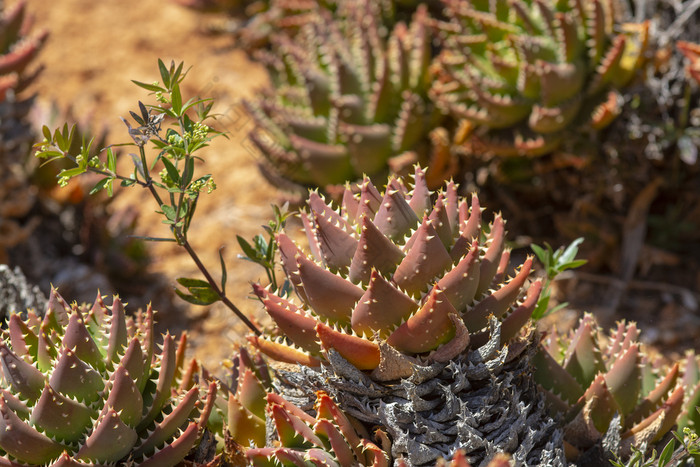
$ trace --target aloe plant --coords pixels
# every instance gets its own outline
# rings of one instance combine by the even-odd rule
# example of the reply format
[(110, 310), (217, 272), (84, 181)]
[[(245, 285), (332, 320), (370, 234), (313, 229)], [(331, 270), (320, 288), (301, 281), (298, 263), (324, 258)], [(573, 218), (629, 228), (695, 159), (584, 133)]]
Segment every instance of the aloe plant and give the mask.
[[(315, 388), (327, 391), (347, 413), (366, 423), (384, 425), (393, 440), (392, 457), (404, 457), (413, 465), (433, 465), (440, 456), (448, 458), (461, 446), (473, 462), (505, 449), (519, 462), (560, 458), (553, 421), (544, 415), (532, 382), (523, 374), (535, 343), (527, 325), (541, 290), (541, 281), (528, 282), (533, 258), (527, 258), (512, 278), (507, 278), (510, 254), (505, 245), (505, 221), (497, 214), (488, 227), (482, 227), (482, 210), (475, 195), (470, 205), (458, 196), (454, 182), (433, 196), (427, 188), (424, 171), (417, 166), (412, 183), (391, 178), (382, 194), (368, 178), (355, 187), (347, 185), (340, 208), (335, 209), (316, 192), (309, 193), (308, 210), (300, 215), (309, 245), (310, 257), (283, 232), (277, 236), (282, 265), (299, 299), (284, 298), (256, 284), (253, 289), (277, 326), (266, 335), (250, 337), (251, 343), (274, 360), (307, 366), (299, 372), (285, 371), (276, 389), (282, 394), (310, 394)], [(422, 434), (420, 426), (436, 426), (431, 435)], [(513, 444), (513, 437), (521, 437), (522, 445)], [(452, 387), (448, 395), (437, 388)], [(488, 424), (495, 416), (500, 422)]]
[(563, 415), (564, 434), (569, 460), (575, 460), (600, 443), (608, 443), (605, 449), (624, 458), (630, 457), (633, 447), (647, 449), (662, 439), (676, 424), (683, 408), (685, 391), (683, 385), (677, 385), (679, 378), (679, 365), (675, 364), (656, 378), (637, 339), (639, 333), (635, 324), (619, 322), (604, 342), (593, 315), (586, 314), (572, 334), (561, 342), (552, 337), (538, 353), (534, 361), (536, 381), (547, 390), (549, 406), (553, 412)]
[(217, 391), (213, 384), (205, 391), (183, 375), (185, 340), (181, 339), (180, 346), (169, 333), (163, 337), (162, 351), (157, 352), (153, 327), (153, 310), (149, 308), (132, 319), (126, 319), (124, 306), (117, 296), (108, 308), (99, 294), (92, 307), (68, 305), (54, 288), (50, 295), (43, 318), (30, 310), (24, 320), (18, 314), (11, 314), (0, 348), (0, 425), (0, 463), (14, 466), (15, 462), (34, 465), (88, 465), (124, 462), (163, 466), (179, 463), (196, 444), (207, 421)]
[[(292, 38), (287, 34), (279, 33), (271, 35), (272, 52), (259, 51), (256, 57), (268, 66), (273, 85), (257, 99), (244, 102), (257, 127), (248, 136), (264, 157), (263, 173), (280, 184), (325, 187), (361, 178), (364, 173), (373, 176), (387, 172), (390, 164), (408, 151), (418, 151), (436, 122), (437, 114), (426, 97), (428, 86), (428, 67), (431, 58), (430, 39), (426, 8), (419, 6), (410, 24), (397, 23), (389, 34), (385, 34), (380, 3), (364, 0), (360, 2), (340, 1), (333, 11), (319, 7), (310, 11), (306, 22)], [(404, 155), (402, 159), (417, 160), (415, 155)]]
[(623, 23), (619, 9), (610, 1), (532, 1), (528, 0), (485, 2), (465, 0), (443, 0), (446, 19), (437, 23), (444, 46), (433, 67), (434, 80), (430, 95), (442, 110), (456, 118), (466, 120), (471, 124), (466, 141), (468, 151), (474, 154), (493, 154), (505, 156), (524, 155), (534, 156), (552, 152), (566, 136), (585, 129), (596, 130), (604, 128), (620, 113), (623, 102), (619, 90), (629, 83), (643, 64), (649, 38), (649, 23)]

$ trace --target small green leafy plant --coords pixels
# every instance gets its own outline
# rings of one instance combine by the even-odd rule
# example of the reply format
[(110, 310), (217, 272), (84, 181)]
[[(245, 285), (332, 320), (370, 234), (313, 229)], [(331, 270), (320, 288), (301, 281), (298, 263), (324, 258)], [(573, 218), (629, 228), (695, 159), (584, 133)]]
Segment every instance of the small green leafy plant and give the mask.
[[(139, 101), (139, 113), (129, 112), (137, 127), (122, 118), (133, 141), (119, 146), (136, 146), (138, 154), (132, 153), (133, 171), (129, 176), (119, 172), (117, 156), (111, 147), (101, 148), (95, 156), (92, 147), (94, 140), (82, 141), (79, 153), (71, 153), (70, 148), (76, 133), (76, 127), (69, 128), (67, 124), (53, 132), (46, 126), (42, 128), (44, 140), (37, 144), (37, 157), (50, 161), (67, 159), (75, 165), (59, 172), (59, 183), (64, 186), (73, 178), (86, 173), (98, 174), (103, 177), (94, 187), (91, 194), (105, 189), (111, 197), (115, 181), (124, 187), (139, 186), (149, 191), (172, 234), (172, 238), (146, 237), (147, 240), (174, 242), (186, 250), (206, 279), (179, 278), (178, 283), (188, 291), (177, 290), (179, 296), (193, 304), (208, 305), (221, 300), (255, 333), (259, 333), (258, 329), (226, 296), (225, 289), (227, 274), (221, 251), (221, 281), (217, 284), (188, 241), (188, 232), (202, 192), (211, 193), (216, 187), (210, 174), (196, 176), (196, 160), (203, 160), (197, 153), (206, 147), (213, 138), (222, 134), (203, 122), (213, 117), (211, 110), (214, 102), (210, 99), (191, 98), (184, 102), (180, 85), (187, 73), (183, 68), (183, 63), (176, 65), (173, 61), (168, 68), (161, 59), (157, 61), (162, 82), (148, 83), (132, 81), (138, 86), (154, 94), (157, 104), (148, 106)], [(164, 123), (173, 123), (166, 131), (161, 128)], [(150, 141), (153, 151), (147, 154), (146, 147)]]
[[(682, 433), (674, 433), (674, 438), (670, 439), (658, 456), (656, 450), (645, 456), (644, 451), (633, 446), (631, 456), (625, 463), (618, 457), (610, 463), (616, 467), (659, 467), (683, 465), (692, 458), (698, 458), (700, 455), (700, 441), (697, 434), (687, 427), (685, 427)], [(696, 465), (691, 463), (687, 465)]]
[(238, 234), (237, 240), (243, 252), (238, 258), (258, 264), (265, 269), (270, 286), (272, 292), (277, 292), (283, 296), (287, 296), (291, 289), (291, 284), (287, 278), (280, 284), (277, 278), (276, 263), (277, 243), (276, 236), (283, 232), (287, 219), (295, 213), (288, 210), (288, 202), (281, 207), (272, 204), (274, 218), (267, 223), (269, 224), (262, 226), (268, 236), (267, 240), (261, 233), (255, 236), (252, 244)]
[(551, 296), (551, 284), (559, 274), (568, 269), (574, 269), (583, 266), (588, 261), (581, 259), (575, 259), (578, 252), (579, 245), (583, 242), (583, 238), (578, 238), (565, 248), (561, 247), (554, 252), (552, 248), (548, 243), (544, 243), (544, 248), (534, 244), (531, 245), (532, 250), (543, 265), (546, 274), (546, 278), (542, 292), (532, 316), (532, 320), (537, 320), (566, 306), (568, 303), (564, 302), (554, 307), (550, 308), (549, 303)]

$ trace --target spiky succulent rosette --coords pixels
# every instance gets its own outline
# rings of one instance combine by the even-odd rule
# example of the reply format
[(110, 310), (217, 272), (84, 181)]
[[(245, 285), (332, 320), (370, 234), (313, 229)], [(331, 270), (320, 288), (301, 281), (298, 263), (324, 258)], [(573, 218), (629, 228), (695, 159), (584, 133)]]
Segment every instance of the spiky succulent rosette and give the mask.
[(348, 418), (332, 399), (324, 391), (318, 391), (313, 409), (315, 416), (311, 416), (278, 394), (270, 393), (262, 401), (266, 402), (265, 411), (268, 420), (274, 428), (268, 447), (252, 448), (246, 451), (246, 457), (253, 466), (260, 467), (290, 465), (314, 465), (332, 467), (355, 466), (389, 467), (388, 440), (385, 434), (379, 430), (374, 434), (379, 444), (370, 441), (370, 436), (364, 428)]
[(445, 47), (432, 68), (435, 78), (430, 95), (442, 110), (457, 118), (466, 119), (476, 127), (466, 142), (471, 152), (501, 155), (540, 155), (551, 151), (558, 146), (569, 130), (600, 129), (606, 126), (620, 113), (623, 100), (619, 92), (633, 77), (642, 64), (648, 40), (649, 23), (622, 23), (620, 5), (608, 0), (580, 0), (560, 1), (538, 0), (495, 1), (443, 0), (447, 20), (437, 23)]
[(37, 224), (39, 220), (26, 218), (34, 202), (35, 190), (29, 183), (24, 164), (35, 137), (28, 116), (33, 104), (33, 98), (24, 99), (19, 94), (37, 76), (38, 70), (27, 70), (43, 44), (47, 34), (43, 32), (29, 37), (29, 23), (25, 17), (25, 1), (19, 1), (11, 8), (3, 11), (0, 17), (0, 139), (1, 143), (0, 148), (0, 261), (7, 262), (3, 249), (15, 246), (26, 238)]
[(429, 30), (426, 23), (427, 11), (423, 6), (418, 8), (409, 26), (401, 22), (396, 24), (390, 34), (386, 34), (379, 1), (338, 1), (335, 10), (316, 8), (293, 38), (281, 33), (272, 36), (272, 52), (260, 51), (257, 56), (269, 68), (273, 86), (255, 101), (246, 101), (245, 105), (257, 125), (248, 136), (264, 157), (263, 171), (272, 179), (290, 181), (296, 185), (322, 187), (360, 178), (365, 173), (371, 176), (387, 172), (390, 159), (410, 151), (418, 150), (432, 128), (437, 114), (426, 99), (428, 66), (431, 58)]
[(431, 465), (440, 457), (450, 458), (457, 448), (465, 449), (470, 461), (478, 461), (499, 451), (508, 450), (520, 462), (537, 462), (548, 457), (561, 460), (552, 420), (546, 417), (528, 373), (528, 359), (533, 350), (532, 333), (522, 332), (539, 297), (541, 281), (527, 285), (533, 259), (528, 258), (511, 279), (505, 279), (509, 259), (503, 219), (497, 214), (486, 232), (482, 231), (482, 211), (475, 195), (470, 206), (458, 197), (454, 182), (433, 196), (427, 188), (423, 170), (416, 168), (413, 185), (391, 178), (383, 195), (366, 178), (354, 193), (349, 185), (338, 212), (313, 191), (309, 198), (309, 212), (301, 215), (313, 257), (309, 257), (283, 233), (278, 238), (283, 266), (301, 301), (280, 297), (257, 285), (254, 290), (278, 326), (279, 338), (254, 337), (250, 339), (262, 351), (278, 361), (305, 365), (300, 372), (285, 371), (278, 389), (304, 407), (303, 399), (319, 388), (327, 391), (349, 414), (365, 422), (385, 426), (392, 439), (392, 456), (405, 458), (413, 465)]
[(679, 364), (675, 364), (657, 376), (637, 340), (639, 333), (634, 323), (619, 322), (607, 337), (601, 333), (593, 316), (586, 313), (575, 331), (564, 340), (547, 339), (535, 358), (535, 379), (546, 389), (549, 409), (563, 417), (567, 457), (573, 460), (589, 455), (602, 447), (609, 457), (612, 452), (624, 458), (629, 455), (632, 448), (652, 448), (677, 422), (684, 404), (684, 387), (679, 382)]
[(216, 391), (215, 385), (209, 386), (205, 402), (202, 398), (204, 392), (183, 369), (185, 344), (184, 336), (179, 346), (171, 335), (165, 334), (160, 352), (155, 351), (152, 308), (127, 320), (122, 302), (115, 296), (111, 307), (107, 307), (99, 295), (91, 308), (68, 305), (54, 288), (51, 293), (43, 319), (30, 311), (24, 321), (18, 314), (11, 315), (4, 338), (0, 344), (0, 366), (2, 379), (0, 389), (0, 465), (113, 465), (120, 461), (131, 462), (135, 465), (174, 465), (182, 460), (196, 443), (208, 418)]

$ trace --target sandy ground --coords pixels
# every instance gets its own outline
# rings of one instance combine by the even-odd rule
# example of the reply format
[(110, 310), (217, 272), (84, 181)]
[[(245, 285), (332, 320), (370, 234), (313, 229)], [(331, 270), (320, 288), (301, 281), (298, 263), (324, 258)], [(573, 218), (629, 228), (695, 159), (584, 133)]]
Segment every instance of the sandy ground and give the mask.
[[(258, 175), (254, 155), (247, 149), (245, 135), (250, 124), (239, 107), (240, 99), (253, 93), (267, 79), (262, 67), (249, 61), (228, 36), (211, 36), (202, 33), (210, 19), (184, 9), (167, 1), (115, 0), (96, 1), (90, 0), (28, 0), (29, 9), (35, 16), (35, 29), (45, 28), (50, 30), (49, 39), (39, 58), (45, 70), (33, 88), (45, 106), (53, 102), (63, 108), (70, 106), (77, 117), (88, 118), (95, 127), (106, 125), (110, 128), (109, 143), (128, 142), (126, 129), (118, 118), (137, 108), (138, 99), (149, 103), (147, 93), (131, 83), (132, 79), (147, 82), (158, 80), (157, 59), (181, 61), (192, 68), (183, 84), (183, 96), (216, 97), (215, 112), (221, 114), (216, 127), (229, 133), (229, 139), (219, 138), (201, 154), (205, 161), (199, 168), (200, 173), (213, 173), (219, 189), (201, 199), (190, 237), (193, 246), (217, 278), (219, 273), (218, 247), (224, 246), (229, 272), (228, 292), (238, 306), (248, 313), (259, 312), (257, 302), (246, 298), (250, 291), (249, 283), (262, 275), (262, 270), (235, 257), (240, 251), (234, 235), (252, 238), (271, 214), (270, 203), (277, 202), (279, 195)], [(190, 307), (186, 318), (173, 316), (171, 310), (161, 310), (161, 316), (173, 330), (181, 329), (188, 320), (191, 324), (190, 341), (197, 357), (213, 370), (221, 359), (230, 353), (232, 343), (239, 340), (242, 328), (228, 309), (216, 305), (210, 308)], [(189, 257), (172, 244), (151, 243), (152, 271), (166, 274), (173, 284), (176, 277), (200, 277)], [(169, 233), (153, 212), (155, 205), (143, 190), (129, 189), (119, 197), (118, 203), (143, 205), (137, 234), (168, 237)]]

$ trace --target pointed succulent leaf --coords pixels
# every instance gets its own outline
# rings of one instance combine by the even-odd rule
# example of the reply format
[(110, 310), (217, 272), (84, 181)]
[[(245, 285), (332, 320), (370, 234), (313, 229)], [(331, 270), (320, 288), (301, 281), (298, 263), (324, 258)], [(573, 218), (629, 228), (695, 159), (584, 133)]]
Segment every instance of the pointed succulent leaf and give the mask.
[[(386, 338), (393, 329), (394, 325), (405, 320), (418, 310), (418, 304), (412, 299), (381, 276), (377, 271), (373, 269), (366, 291), (360, 299), (352, 313), (351, 324), (354, 331), (360, 335), (371, 338), (376, 331), (381, 337)], [(390, 303), (390, 307), (385, 306)]]
[(316, 331), (322, 346), (325, 350), (334, 349), (349, 362), (359, 369), (371, 370), (375, 368), (379, 365), (380, 357), (379, 347), (375, 343), (355, 335), (338, 331), (320, 322), (316, 327)]
[(178, 465), (190, 452), (195, 444), (199, 436), (198, 424), (190, 422), (187, 427), (174, 441), (163, 447), (140, 463), (139, 466), (144, 467), (161, 467)]
[(630, 427), (637, 423), (657, 409), (664, 399), (674, 387), (678, 378), (679, 370), (679, 366), (677, 362), (658, 383), (656, 387), (638, 404), (625, 420), (625, 426)]
[(372, 268), (378, 269), (381, 273), (388, 275), (392, 274), (404, 256), (404, 253), (390, 240), (383, 234), (378, 229), (368, 216), (364, 215), (360, 218), (360, 239), (354, 254), (350, 267), (348, 278), (353, 283), (368, 282)]
[(611, 393), (620, 407), (623, 417), (629, 415), (636, 406), (639, 398), (641, 386), (641, 379), (640, 358), (638, 345), (632, 345), (621, 355), (616, 359), (612, 367), (605, 376), (606, 383)]
[(455, 334), (455, 327), (450, 318), (451, 313), (457, 315), (457, 312), (444, 295), (443, 291), (437, 286), (430, 291), (427, 299), (418, 311), (391, 333), (387, 341), (390, 345), (403, 352), (410, 353), (421, 353), (429, 351), (451, 340)]
[(101, 397), (100, 392), (104, 389), (105, 385), (104, 379), (98, 372), (78, 358), (73, 351), (63, 348), (49, 380), (50, 385), (56, 392), (76, 398), (89, 404)]
[(253, 285), (254, 292), (262, 302), (266, 311), (273, 319), (279, 328), (292, 342), (310, 353), (318, 353), (320, 350), (315, 331), (317, 320), (289, 301), (270, 293), (266, 290), (257, 284)]
[(76, 458), (81, 460), (106, 463), (111, 462), (116, 462), (128, 454), (132, 449), (138, 437), (137, 432), (122, 422), (118, 414), (114, 409), (108, 408), (99, 418), (93, 431), (76, 454)]
[(501, 256), (503, 252), (505, 244), (505, 223), (500, 215), (497, 214), (491, 226), (491, 228), (487, 241), (488, 247), (485, 254), (481, 259), (480, 266), (479, 285), (476, 292), (477, 298), (483, 295), (492, 285), (493, 279), (497, 271)]
[(583, 387), (587, 387), (598, 373), (605, 372), (605, 368), (595, 335), (596, 331), (595, 322), (592, 315), (585, 315), (570, 342), (564, 361), (564, 367)]
[(46, 385), (38, 401), (32, 409), (30, 422), (33, 426), (40, 427), (46, 435), (53, 439), (68, 443), (73, 443), (80, 439), (86, 430), (91, 424), (91, 419), (97, 415), (93, 410), (82, 404), (53, 390), (50, 386)]
[(281, 405), (271, 404), (267, 409), (273, 421), (280, 440), (283, 446), (297, 448), (304, 446), (307, 442), (315, 446), (323, 447), (323, 443), (308, 425), (299, 418), (288, 412)]
[(131, 427), (135, 427), (141, 419), (143, 408), (143, 397), (139, 389), (125, 367), (119, 366), (112, 376), (111, 387), (105, 403), (105, 407), (110, 407), (119, 413), (121, 420), (127, 425)]
[(401, 190), (396, 184), (388, 185), (383, 199), (373, 221), (379, 231), (395, 242), (403, 240), (406, 234), (418, 224), (419, 220), (405, 199)]
[(475, 240), (472, 245), (467, 254), (460, 259), (458, 263), (437, 282), (437, 286), (441, 288), (454, 308), (460, 312), (473, 302), (479, 282), (479, 274), (480, 272), (478, 259), (479, 255), (478, 240)]
[(313, 309), (316, 314), (334, 323), (348, 323), (354, 306), (362, 296), (363, 292), (361, 288), (340, 276), (335, 274), (311, 261), (302, 255), (297, 255), (297, 265), (299, 274), (306, 296), (308, 305)]
[(5, 452), (21, 462), (37, 465), (41, 465), (48, 459), (54, 459), (63, 451), (64, 446), (40, 433), (23, 421), (8, 407), (3, 398), (0, 398), (0, 445)]
[(22, 398), (26, 400), (33, 401), (39, 397), (44, 387), (44, 376), (37, 368), (20, 358), (7, 346), (5, 342), (0, 342), (0, 363), (2, 366), (2, 373), (14, 392)]
[(252, 346), (271, 358), (278, 361), (282, 362), (305, 365), (305, 366), (316, 367), (320, 366), (320, 361), (302, 350), (293, 347), (283, 342), (270, 340), (263, 337), (253, 336), (249, 336), (248, 339)]

